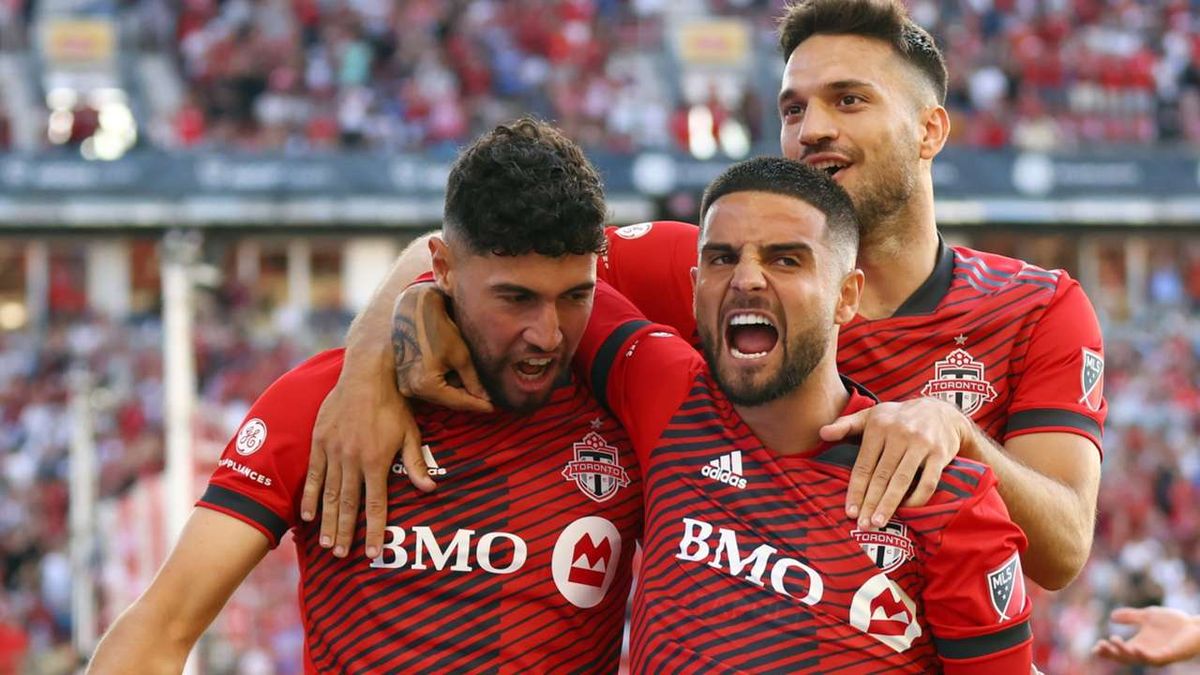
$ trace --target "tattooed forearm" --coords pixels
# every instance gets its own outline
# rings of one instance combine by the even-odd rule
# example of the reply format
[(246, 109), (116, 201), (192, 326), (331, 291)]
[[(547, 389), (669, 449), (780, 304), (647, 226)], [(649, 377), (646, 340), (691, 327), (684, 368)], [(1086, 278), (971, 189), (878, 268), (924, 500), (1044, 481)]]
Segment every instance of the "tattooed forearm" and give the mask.
[(409, 370), (418, 364), (422, 357), (421, 347), (417, 335), (417, 324), (404, 313), (405, 308), (402, 304), (397, 306), (393, 319), (392, 343), (393, 347), (396, 378), (402, 392), (404, 389), (403, 382)]

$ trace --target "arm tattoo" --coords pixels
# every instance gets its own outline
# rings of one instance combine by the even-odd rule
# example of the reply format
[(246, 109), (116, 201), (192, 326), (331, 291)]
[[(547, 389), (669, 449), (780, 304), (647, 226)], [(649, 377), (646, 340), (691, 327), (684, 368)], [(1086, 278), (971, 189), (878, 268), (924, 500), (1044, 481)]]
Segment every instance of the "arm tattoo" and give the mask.
[(392, 340), (395, 362), (395, 374), (398, 383), (402, 381), (410, 370), (421, 360), (422, 356), (420, 345), (417, 339), (417, 328), (415, 322), (398, 310), (393, 317), (393, 325)]

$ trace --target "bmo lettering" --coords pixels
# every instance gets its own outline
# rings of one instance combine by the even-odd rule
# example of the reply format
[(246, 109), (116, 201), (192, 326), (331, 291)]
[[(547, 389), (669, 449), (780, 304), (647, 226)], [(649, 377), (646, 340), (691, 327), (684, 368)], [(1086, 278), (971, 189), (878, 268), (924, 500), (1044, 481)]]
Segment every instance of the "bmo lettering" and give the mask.
[(771, 591), (789, 597), (811, 606), (820, 602), (823, 594), (823, 580), (815, 569), (797, 560), (786, 557), (775, 557), (779, 550), (767, 544), (761, 544), (747, 556), (743, 558), (735, 531), (723, 528), (717, 529), (717, 542), (714, 550), (709, 541), (713, 534), (713, 526), (705, 522), (689, 518), (683, 518), (683, 533), (676, 558), (691, 562), (699, 562), (709, 558), (707, 565), (765, 588), (764, 576), (768, 576)]
[[(520, 569), (527, 560), (527, 545), (521, 538), (511, 533), (501, 532), (485, 533), (472, 543), (476, 530), (458, 529), (443, 548), (429, 526), (415, 526), (411, 528), (413, 534), (411, 564), (409, 550), (404, 547), (408, 534), (403, 527), (387, 526), (385, 530), (385, 540), (380, 555), (371, 561), (370, 567), (390, 569), (409, 567), (415, 570), (425, 570), (431, 566), (437, 570), (444, 570), (453, 557), (449, 570), (457, 572), (469, 572), (473, 570), (472, 561), (481, 570), (494, 574), (511, 574)], [(504, 540), (512, 550), (511, 560), (503, 567), (498, 567), (492, 559), (492, 548)]]

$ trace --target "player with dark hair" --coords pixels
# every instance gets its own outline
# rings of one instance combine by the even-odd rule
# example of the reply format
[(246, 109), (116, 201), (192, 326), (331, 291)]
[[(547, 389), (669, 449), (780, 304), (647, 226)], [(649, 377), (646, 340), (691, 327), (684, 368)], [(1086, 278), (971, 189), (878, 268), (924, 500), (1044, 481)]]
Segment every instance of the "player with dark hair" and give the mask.
[[(863, 229), (857, 262), (867, 279), (857, 316), (839, 331), (839, 369), (889, 402), (843, 417), (822, 430), (829, 442), (860, 434), (864, 438), (846, 497), (846, 513), (863, 527), (884, 527), (899, 504), (920, 505), (932, 496), (942, 471), (956, 454), (988, 464), (999, 478), (1001, 496), (1030, 541), (1024, 568), (1038, 584), (1055, 590), (1072, 581), (1090, 552), (1099, 479), (1101, 432), (1104, 419), (1102, 339), (1094, 311), (1078, 283), (1061, 270), (1045, 271), (1019, 260), (944, 244), (934, 218), (932, 163), (949, 136), (950, 119), (944, 107), (946, 68), (932, 37), (910, 20), (899, 0), (810, 0), (789, 6), (779, 28), (785, 63), (779, 99), (782, 154), (828, 173), (851, 195)], [(322, 529), (332, 542), (352, 533), (362, 482), (347, 487), (325, 476), (356, 471), (364, 459), (392, 458), (408, 432), (384, 434), (383, 427), (411, 429), (380, 373), (401, 367), (400, 392), (458, 405), (478, 405), (477, 391), (443, 386), (446, 370), (469, 374), (471, 363), (432, 352), (396, 365), (386, 347), (391, 305), (386, 299), (369, 306), (352, 330), (346, 377), (323, 406), (305, 491), (306, 512), (312, 517), (323, 498)], [(676, 326), (684, 336), (695, 337), (688, 302), (697, 231), (675, 223), (647, 223), (609, 230), (609, 248), (598, 271), (653, 319)], [(386, 514), (368, 484), (367, 521), (384, 522)], [(395, 297), (408, 279), (394, 273), (380, 291), (384, 299)], [(420, 456), (407, 451), (404, 461), (419, 473)], [(366, 409), (369, 402), (387, 402), (386, 406)], [(434, 484), (421, 474), (422, 490)]]
[[(98, 648), (90, 669), (95, 673), (179, 673), (192, 646), (253, 566), (292, 529), (301, 566), (300, 602), (305, 629), (305, 669), (308, 673), (615, 671), (618, 665), (634, 547), (641, 524), (640, 472), (624, 431), (584, 388), (569, 378), (569, 364), (589, 316), (595, 283), (595, 259), (604, 242), (605, 209), (599, 176), (573, 143), (544, 123), (523, 119), (484, 135), (462, 154), (451, 171), (445, 212), (446, 236), (428, 241), (438, 285), (450, 299), (480, 380), (497, 409), (490, 413), (457, 412), (422, 404), (413, 410), (425, 443), (422, 449), (442, 484), (437, 496), (421, 498), (397, 465), (380, 472), (393, 518), (371, 560), (332, 557), (318, 544), (318, 527), (300, 521), (300, 500), (315, 415), (343, 368), (341, 351), (321, 353), (282, 377), (261, 396), (222, 455), (217, 469), (170, 556), (148, 590), (118, 619)], [(413, 307), (414, 316), (445, 315), (439, 307)], [(399, 343), (409, 352), (429, 347), (402, 337)], [(360, 553), (367, 534), (360, 526), (353, 544)]]

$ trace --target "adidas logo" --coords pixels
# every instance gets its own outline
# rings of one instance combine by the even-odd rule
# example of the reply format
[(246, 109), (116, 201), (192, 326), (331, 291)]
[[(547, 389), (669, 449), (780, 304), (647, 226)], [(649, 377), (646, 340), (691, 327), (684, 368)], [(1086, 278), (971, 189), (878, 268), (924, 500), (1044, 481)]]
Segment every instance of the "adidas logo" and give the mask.
[[(421, 449), (428, 471), (428, 475), (433, 476), (443, 476), (447, 473), (446, 469), (439, 466), (434, 458), (429, 445), (422, 445)], [(408, 473), (402, 462), (398, 461), (393, 464), (392, 469), (393, 473), (400, 475), (407, 475)]]
[(738, 489), (745, 489), (747, 482), (743, 476), (742, 451), (738, 450), (720, 456), (718, 459), (714, 459), (704, 466), (701, 472), (703, 476), (729, 485)]

